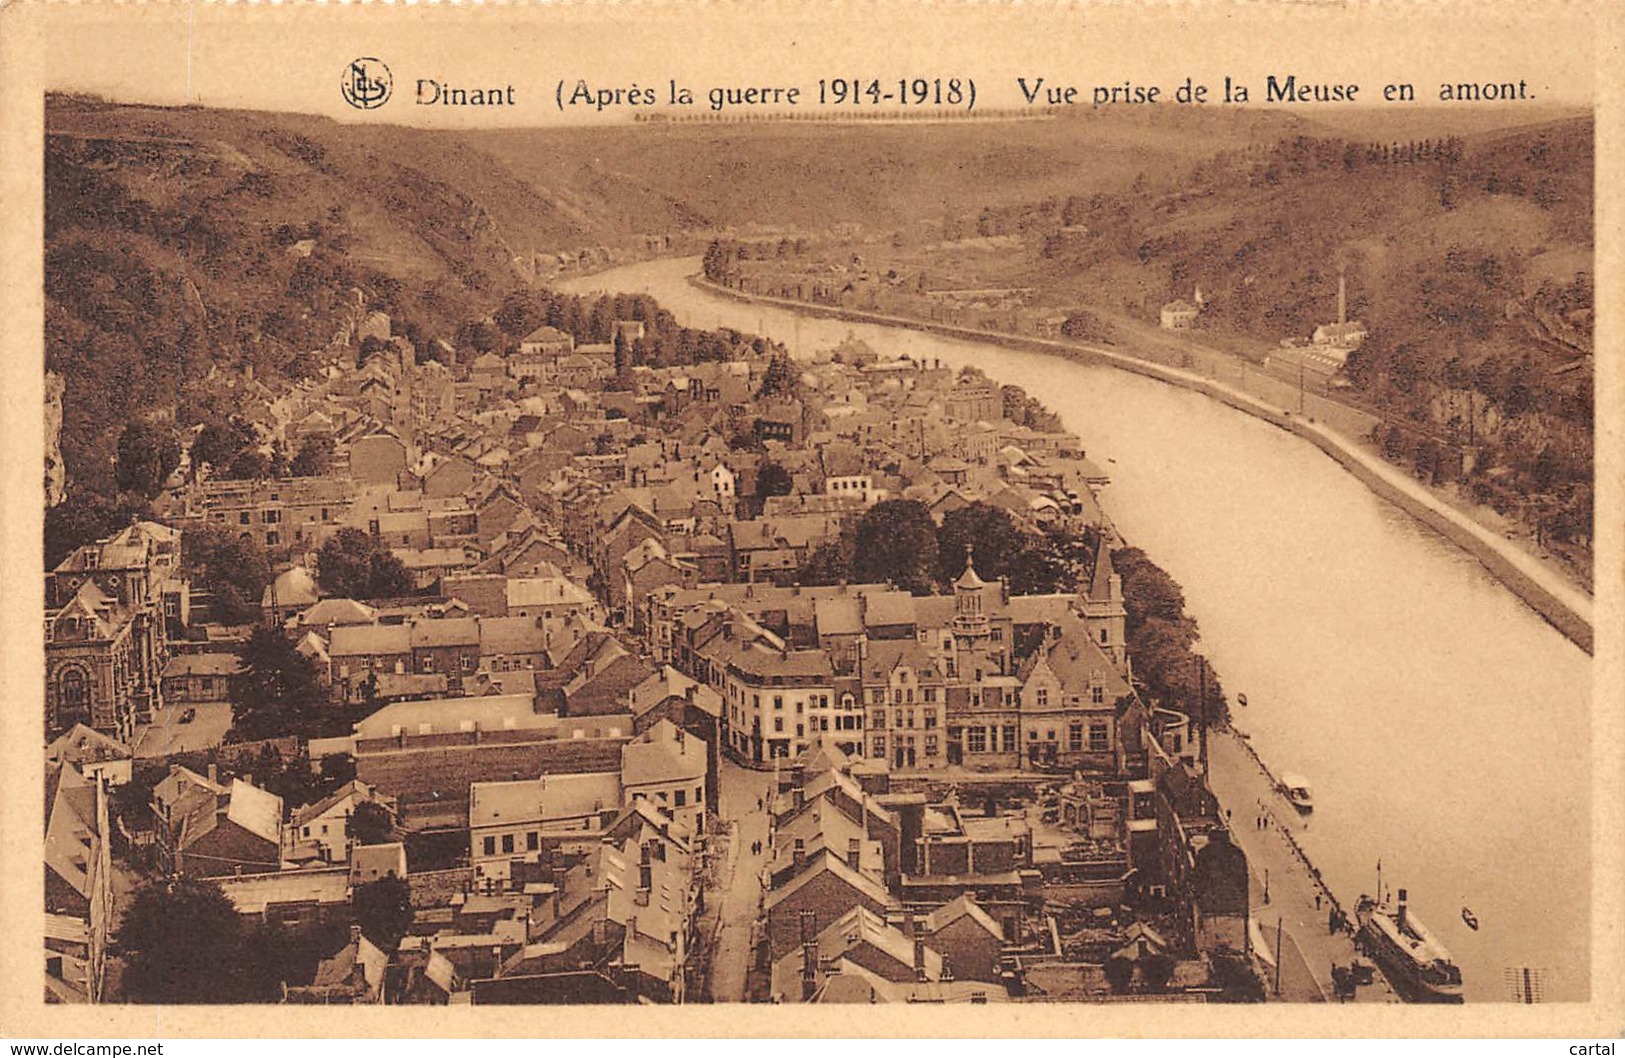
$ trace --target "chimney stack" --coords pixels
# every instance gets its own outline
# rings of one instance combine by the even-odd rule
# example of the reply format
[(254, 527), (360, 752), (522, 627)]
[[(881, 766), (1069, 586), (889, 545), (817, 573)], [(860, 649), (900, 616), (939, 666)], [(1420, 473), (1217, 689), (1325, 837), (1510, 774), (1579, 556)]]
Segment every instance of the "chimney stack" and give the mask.
[(1340, 328), (1346, 321), (1346, 283), (1344, 270), (1340, 267), (1338, 283), (1338, 311), (1337, 322)]
[(802, 980), (802, 998), (804, 1002), (811, 999), (816, 990), (816, 974), (818, 962), (818, 948), (816, 938), (816, 917), (814, 912), (806, 911), (800, 913), (800, 928), (803, 951)]
[(1407, 901), (1408, 895), (1406, 889), (1400, 888), (1398, 891), (1398, 903), (1397, 908), (1396, 923), (1401, 931), (1405, 930), (1407, 917)]

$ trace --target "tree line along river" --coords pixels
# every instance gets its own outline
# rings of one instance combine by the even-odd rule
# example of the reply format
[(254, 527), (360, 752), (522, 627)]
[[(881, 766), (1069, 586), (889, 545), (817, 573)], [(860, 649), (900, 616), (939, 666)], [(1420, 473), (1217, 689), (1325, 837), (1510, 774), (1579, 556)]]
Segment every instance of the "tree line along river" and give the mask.
[[(726, 326), (779, 339), (798, 353), (829, 347), (853, 332), (880, 352), (979, 367), (998, 382), (1020, 385), (1057, 414), (1113, 478), (1101, 500), (1121, 533), (1182, 583), (1206, 652), (1231, 694), (1245, 693), (1249, 704), (1231, 712), (1271, 768), (1307, 775), (1315, 785), (1316, 812), (1299, 842), (1345, 905), (1374, 888), (1379, 858), (1386, 887), (1407, 887), (1413, 909), (1451, 949), (1463, 972), (1469, 1001), (1509, 1001), (1508, 969), (1532, 967), (1548, 1001), (1582, 1001), (1589, 995), (1591, 659), (1495, 581), (1473, 558), (1376, 496), (1311, 444), (1206, 396), (1112, 368), (899, 328), (816, 318), (711, 294), (690, 284), (697, 259), (648, 261), (569, 281), (564, 290), (649, 293), (690, 328)], [(1471, 932), (1459, 912), (1470, 905), (1482, 928)]]

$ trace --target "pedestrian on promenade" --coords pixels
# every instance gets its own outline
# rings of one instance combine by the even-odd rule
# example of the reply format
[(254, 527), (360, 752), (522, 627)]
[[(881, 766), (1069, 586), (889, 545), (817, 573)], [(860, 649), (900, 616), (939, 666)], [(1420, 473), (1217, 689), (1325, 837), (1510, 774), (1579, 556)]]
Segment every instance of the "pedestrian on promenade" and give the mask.
[(1317, 911), (1321, 909), (1322, 903), (1322, 898), (1321, 894), (1317, 892), (1315, 896), (1315, 904)]

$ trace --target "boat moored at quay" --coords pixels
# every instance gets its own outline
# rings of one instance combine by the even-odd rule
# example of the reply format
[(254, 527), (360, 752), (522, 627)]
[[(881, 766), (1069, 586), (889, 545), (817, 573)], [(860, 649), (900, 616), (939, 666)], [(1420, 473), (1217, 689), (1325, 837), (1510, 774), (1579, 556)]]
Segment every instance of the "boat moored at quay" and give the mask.
[(1458, 1003), (1463, 1001), (1463, 985), (1461, 973), (1448, 950), (1408, 908), (1406, 889), (1398, 889), (1396, 907), (1363, 894), (1356, 905), (1357, 941), (1366, 954), (1381, 967), (1390, 982), (1401, 996), (1412, 1002)]

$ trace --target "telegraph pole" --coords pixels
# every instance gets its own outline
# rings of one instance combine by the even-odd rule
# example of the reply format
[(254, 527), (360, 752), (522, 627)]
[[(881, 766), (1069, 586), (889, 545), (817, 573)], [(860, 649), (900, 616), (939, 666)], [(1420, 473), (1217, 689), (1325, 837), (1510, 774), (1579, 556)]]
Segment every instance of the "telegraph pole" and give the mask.
[(1283, 918), (1278, 915), (1277, 930), (1277, 936), (1274, 991), (1276, 995), (1280, 996), (1281, 986), (1282, 947), (1283, 939)]

